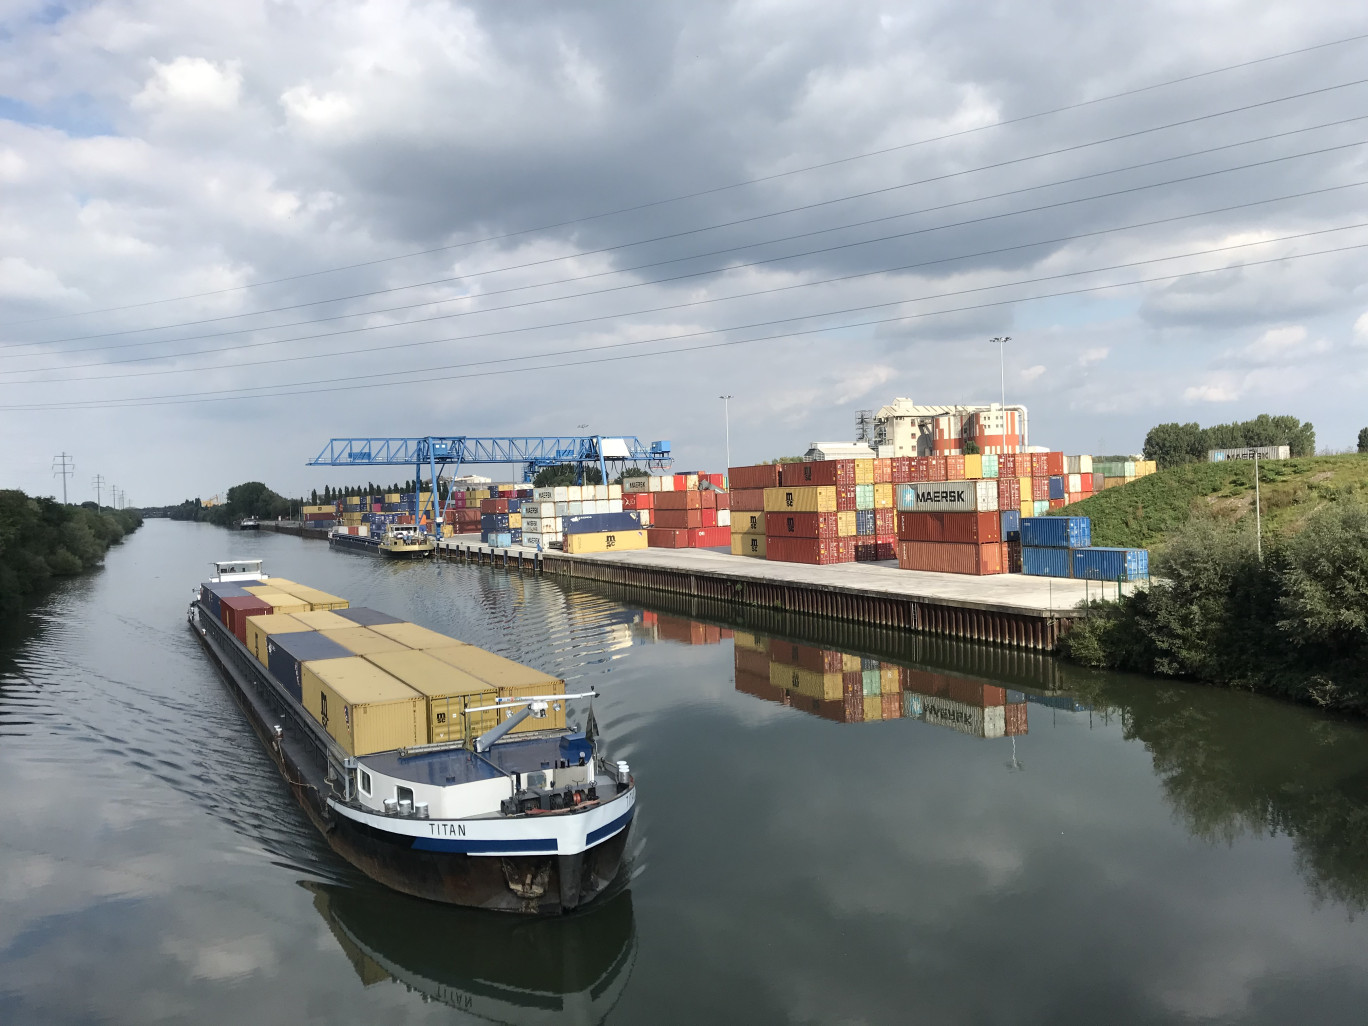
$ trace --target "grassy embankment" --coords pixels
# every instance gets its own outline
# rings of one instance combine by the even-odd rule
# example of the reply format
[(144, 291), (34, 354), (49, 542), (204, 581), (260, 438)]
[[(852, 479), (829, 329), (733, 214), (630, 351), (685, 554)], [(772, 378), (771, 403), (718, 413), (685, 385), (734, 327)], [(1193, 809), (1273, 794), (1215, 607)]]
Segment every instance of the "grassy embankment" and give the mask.
[(93, 503), (79, 506), (65, 505), (49, 498), (32, 498), (18, 490), (0, 490), (0, 612), (11, 613), (39, 597), (54, 579), (79, 574), (99, 564), (110, 546), (141, 526), (142, 516), (135, 510), (96, 509)]
[(1062, 642), (1062, 653), (1080, 663), (1219, 683), (1368, 714), (1368, 455), (1342, 455), (1260, 463), (1259, 497), (1262, 514), (1262, 559), (1254, 530), (1253, 464), (1191, 464), (1167, 470), (1068, 507), (1068, 513), (1092, 517), (1094, 544), (1150, 546), (1153, 585), (1117, 603), (1098, 603)]

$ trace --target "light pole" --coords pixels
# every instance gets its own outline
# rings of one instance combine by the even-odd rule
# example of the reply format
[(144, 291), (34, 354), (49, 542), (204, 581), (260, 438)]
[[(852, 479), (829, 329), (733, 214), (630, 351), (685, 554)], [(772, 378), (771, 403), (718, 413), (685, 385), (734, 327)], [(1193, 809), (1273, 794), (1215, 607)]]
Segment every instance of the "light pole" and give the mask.
[(1007, 336), (990, 338), (990, 343), (998, 343), (1000, 353), (1000, 377), (1001, 399), (1002, 433), (1002, 448), (1006, 450), (1007, 424), (1007, 414), (1005, 402), (1005, 344), (1012, 339)]
[(730, 443), (729, 420), (729, 402), (733, 395), (721, 395), (718, 397), (724, 401), (724, 415), (726, 446), (726, 468), (729, 472), (730, 466)]

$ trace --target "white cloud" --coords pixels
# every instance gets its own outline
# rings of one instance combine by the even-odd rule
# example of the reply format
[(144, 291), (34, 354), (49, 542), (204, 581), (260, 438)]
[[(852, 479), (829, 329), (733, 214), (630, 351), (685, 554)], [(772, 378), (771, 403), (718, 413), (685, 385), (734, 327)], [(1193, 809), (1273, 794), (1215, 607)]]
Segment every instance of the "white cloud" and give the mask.
[(1354, 325), (1354, 346), (1359, 347), (1368, 346), (1368, 310), (1357, 318)]
[(1227, 383), (1209, 383), (1187, 387), (1183, 394), (1183, 398), (1188, 401), (1221, 403), (1234, 401), (1239, 398), (1240, 392), (1233, 386)]
[(1045, 365), (1035, 365), (1023, 369), (1018, 375), (1021, 381), (1029, 383), (1034, 381), (1041, 377), (1046, 371)]
[(331, 128), (352, 118), (354, 111), (351, 101), (337, 93), (318, 94), (309, 85), (299, 85), (281, 94), (280, 101), (290, 118), (314, 127)]
[(219, 64), (200, 57), (179, 57), (168, 63), (152, 60), (153, 72), (132, 102), (135, 108), (174, 108), (228, 110), (237, 106), (242, 86), (242, 79), (239, 62), (230, 60)]
[(1078, 361), (1080, 366), (1088, 366), (1092, 364), (1100, 362), (1106, 359), (1110, 352), (1109, 347), (1095, 347), (1084, 350), (1079, 356)]

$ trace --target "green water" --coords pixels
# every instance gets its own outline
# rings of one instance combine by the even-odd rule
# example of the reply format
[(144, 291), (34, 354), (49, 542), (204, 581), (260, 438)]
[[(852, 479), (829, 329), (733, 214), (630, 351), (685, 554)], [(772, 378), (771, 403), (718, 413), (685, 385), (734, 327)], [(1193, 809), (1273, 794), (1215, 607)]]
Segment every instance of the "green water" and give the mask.
[[(1368, 999), (1368, 729), (1268, 700), (1186, 685), (1077, 672), (1046, 657), (833, 624), (669, 604), (663, 597), (613, 590), (571, 591), (554, 581), (456, 565), (395, 565), (292, 538), (154, 520), (110, 554), (103, 572), (69, 584), (0, 637), (0, 1023), (812, 1022), (889, 1023), (1363, 1023)], [(641, 789), (628, 873), (610, 898), (567, 920), (528, 921), (427, 904), (388, 893), (343, 864), (304, 820), (184, 623), (185, 606), (212, 559), (260, 555), (272, 571), (459, 636), (601, 691), (594, 711), (615, 755), (630, 761)], [(840, 667), (833, 675), (792, 677), (799, 663)]]

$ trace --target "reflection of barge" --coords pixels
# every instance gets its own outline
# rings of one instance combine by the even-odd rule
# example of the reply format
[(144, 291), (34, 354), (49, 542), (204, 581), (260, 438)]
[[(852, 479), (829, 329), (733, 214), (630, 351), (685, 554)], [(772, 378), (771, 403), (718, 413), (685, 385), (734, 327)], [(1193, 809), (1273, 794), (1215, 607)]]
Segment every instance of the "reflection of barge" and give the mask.
[[(634, 811), (636, 789), (626, 763), (609, 763), (600, 753), (590, 709), (586, 734), (560, 728), (516, 733), (530, 717), (561, 717), (564, 701), (593, 695), (565, 695), (563, 683), (449, 638), (452, 648), (413, 649), (392, 640), (379, 655), (299, 655), (293, 677), (276, 669), (276, 655), (304, 643), (263, 635), (264, 622), (291, 618), (287, 615), (245, 616), (256, 642), (269, 650), (270, 671), (212, 608), (211, 596), (231, 587), (269, 584), (257, 561), (219, 564), (216, 578), (201, 588), (187, 613), (193, 630), (216, 662), (301, 806), (337, 852), (372, 878), (399, 891), (443, 902), (527, 913), (556, 913), (573, 909), (602, 893), (617, 875)], [(433, 673), (452, 684), (439, 714), (401, 680), (376, 668), (398, 650), (439, 666)], [(498, 689), (454, 667), (473, 660), (524, 670), (526, 679), (550, 683)], [(390, 731), (397, 722), (415, 740), (381, 750), (356, 743), (363, 729)], [(348, 631), (305, 630), (301, 625), (283, 636), (318, 635), (318, 645)], [(440, 721), (455, 739), (429, 745), (429, 723)], [(220, 598), (224, 612), (247, 607), (232, 605), (252, 599)], [(375, 611), (348, 610), (332, 604), (338, 615)], [(474, 723), (491, 727), (476, 738)]]
[(530, 1023), (601, 1023), (612, 1010), (629, 980), (636, 949), (635, 927), (630, 892), (624, 891), (608, 897), (590, 913), (551, 921), (494, 917), (402, 899), (381, 900), (368, 889), (306, 883), (316, 905), (365, 987), (392, 980), (482, 1021)]

